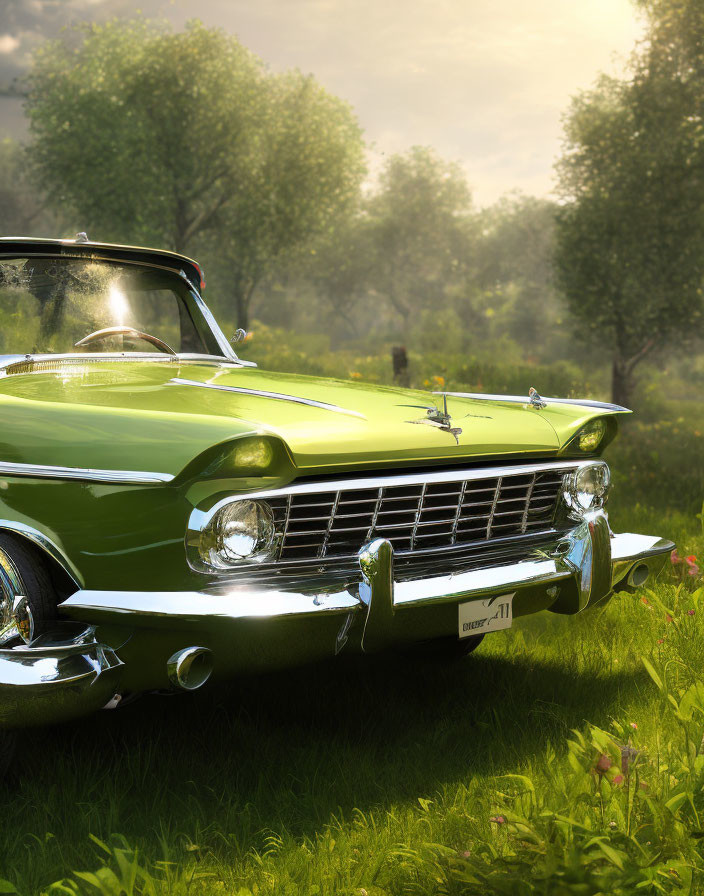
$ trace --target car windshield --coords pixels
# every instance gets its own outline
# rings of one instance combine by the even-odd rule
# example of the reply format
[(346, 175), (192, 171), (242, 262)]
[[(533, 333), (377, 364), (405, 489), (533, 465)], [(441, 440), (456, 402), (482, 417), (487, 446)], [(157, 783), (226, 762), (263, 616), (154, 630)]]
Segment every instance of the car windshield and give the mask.
[(90, 259), (46, 257), (14, 257), (0, 259), (0, 355), (60, 353), (169, 353), (169, 349), (176, 353), (222, 355), (222, 349), (196, 303), (187, 283), (175, 273), (145, 266)]

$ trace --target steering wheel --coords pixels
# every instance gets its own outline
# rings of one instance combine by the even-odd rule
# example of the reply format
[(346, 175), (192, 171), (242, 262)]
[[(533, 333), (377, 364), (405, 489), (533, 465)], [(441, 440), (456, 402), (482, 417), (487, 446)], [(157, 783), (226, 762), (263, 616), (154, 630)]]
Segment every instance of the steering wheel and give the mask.
[(73, 347), (82, 347), (112, 336), (123, 335), (127, 335), (145, 340), (161, 350), (173, 356), (178, 357), (177, 353), (166, 343), (157, 337), (140, 331), (131, 327), (121, 326), (115, 326), (101, 329), (90, 334), (75, 343)]

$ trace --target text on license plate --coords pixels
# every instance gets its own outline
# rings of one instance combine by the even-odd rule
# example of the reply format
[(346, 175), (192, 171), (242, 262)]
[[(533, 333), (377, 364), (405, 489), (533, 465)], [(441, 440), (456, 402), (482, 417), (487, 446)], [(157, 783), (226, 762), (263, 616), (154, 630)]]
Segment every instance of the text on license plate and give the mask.
[(511, 593), (490, 598), (463, 603), (459, 605), (459, 637), (462, 638), (493, 631), (509, 628), (512, 624), (512, 603), (515, 593)]

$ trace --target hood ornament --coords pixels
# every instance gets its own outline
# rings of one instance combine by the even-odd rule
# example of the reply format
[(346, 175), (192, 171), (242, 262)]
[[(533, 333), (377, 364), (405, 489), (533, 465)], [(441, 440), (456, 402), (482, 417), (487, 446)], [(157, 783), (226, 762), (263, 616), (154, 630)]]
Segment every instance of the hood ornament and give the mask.
[(534, 407), (538, 409), (542, 409), (547, 406), (547, 402), (543, 400), (539, 393), (535, 388), (531, 386), (528, 393), (529, 403)]
[(436, 406), (414, 405), (399, 405), (402, 407), (410, 407), (422, 409), (426, 411), (426, 417), (416, 420), (404, 421), (413, 424), (429, 425), (439, 429), (450, 434), (455, 438), (456, 444), (459, 444), (459, 437), (462, 433), (462, 429), (458, 427), (453, 427), (451, 417), (448, 412), (447, 403), (447, 395), (443, 392), (443, 411)]

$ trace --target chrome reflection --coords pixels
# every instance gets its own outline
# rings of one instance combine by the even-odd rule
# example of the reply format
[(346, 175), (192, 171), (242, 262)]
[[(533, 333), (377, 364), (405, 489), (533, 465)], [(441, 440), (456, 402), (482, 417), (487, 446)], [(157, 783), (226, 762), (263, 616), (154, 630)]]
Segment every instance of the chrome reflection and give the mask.
[[(60, 604), (59, 610), (74, 618), (158, 628), (200, 626), (199, 631), (222, 632), (223, 625), (237, 625), (247, 619), (278, 619), (364, 612), (369, 605), (372, 585), (386, 579), (386, 573), (381, 573), (379, 551), (366, 545), (358, 559), (357, 583), (342, 590), (306, 590), (304, 583), (289, 590), (278, 587), (276, 582), (230, 584), (216, 591), (160, 592), (79, 590)], [(486, 597), (523, 587), (549, 587), (564, 581), (586, 581), (586, 550), (584, 544), (576, 548), (589, 534), (588, 528), (573, 530), (574, 539), (562, 534), (559, 541), (565, 544), (565, 553), (551, 556), (545, 551), (536, 551), (536, 557), (518, 562), (508, 562), (486, 569), (475, 569), (409, 581), (394, 581), (394, 607), (441, 604), (474, 597)], [(653, 574), (659, 569), (674, 546), (670, 541), (651, 536), (624, 534), (610, 537), (611, 560), (603, 565), (616, 588), (640, 562), (646, 562)], [(605, 558), (604, 528), (597, 523), (599, 548), (589, 556)], [(604, 572), (600, 570), (598, 581), (591, 586), (590, 595), (602, 589)], [(580, 606), (572, 604), (565, 612), (577, 612)], [(571, 552), (569, 563), (565, 557)]]
[(0, 548), (0, 647), (17, 639), (21, 639), (26, 643), (32, 640), (34, 632), (34, 622), (30, 606), (25, 593), (25, 588), (17, 568), (8, 554)]
[(123, 665), (114, 651), (96, 640), (94, 627), (78, 626), (74, 623), (57, 623), (55, 629), (38, 637), (30, 643), (0, 650), (0, 727), (11, 727), (46, 724), (85, 715), (103, 706), (116, 693)]

